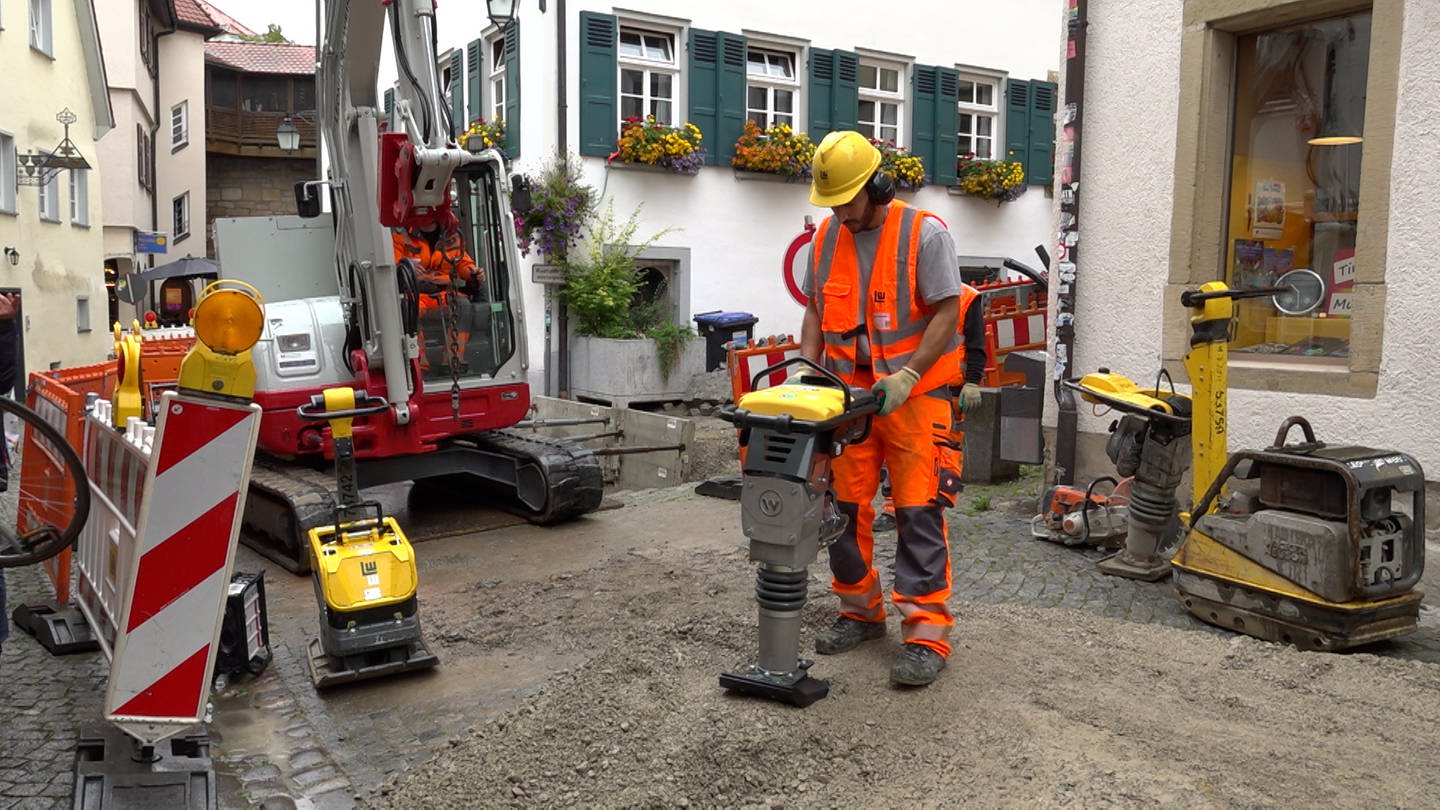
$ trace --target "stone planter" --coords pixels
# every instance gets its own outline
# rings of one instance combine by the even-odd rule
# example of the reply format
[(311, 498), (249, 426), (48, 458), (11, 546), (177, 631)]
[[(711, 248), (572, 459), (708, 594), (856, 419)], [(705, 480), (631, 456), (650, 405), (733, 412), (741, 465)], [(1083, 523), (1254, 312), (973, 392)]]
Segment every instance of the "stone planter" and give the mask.
[(635, 403), (678, 401), (684, 399), (692, 377), (704, 371), (706, 342), (704, 338), (692, 338), (686, 342), (675, 365), (667, 377), (662, 377), (657, 344), (651, 339), (617, 339), (586, 336), (573, 336), (570, 343), (569, 390), (573, 398), (602, 402), (618, 407), (626, 407)]

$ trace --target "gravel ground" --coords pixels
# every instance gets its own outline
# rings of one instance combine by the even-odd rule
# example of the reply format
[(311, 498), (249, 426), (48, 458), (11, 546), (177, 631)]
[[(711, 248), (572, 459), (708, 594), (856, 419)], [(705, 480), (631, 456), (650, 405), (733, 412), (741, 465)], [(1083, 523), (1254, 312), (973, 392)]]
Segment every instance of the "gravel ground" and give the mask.
[[(892, 615), (889, 636), (845, 655), (819, 658), (812, 673), (831, 682), (830, 696), (806, 709), (730, 695), (718, 687), (716, 675), (754, 661), (753, 571), (740, 538), (732, 535), (716, 554), (661, 544), (526, 588), (491, 594), (506, 605), (501, 612), (434, 610), (426, 617), (437, 636), (457, 645), (448, 654), (501, 654), (520, 637), (547, 649), (579, 651), (584, 661), (557, 673), (515, 708), (449, 741), (428, 763), (388, 777), (365, 800), (372, 807), (914, 807), (978, 805), (1244, 807), (1299, 806), (1434, 806), (1440, 746), (1433, 731), (1440, 719), (1440, 666), (1372, 655), (1305, 653), (1242, 636), (1115, 620), (1076, 610), (973, 602), (958, 592), (950, 603), (958, 619), (950, 665), (932, 687), (905, 691), (888, 686), (888, 669), (899, 649), (899, 627)], [(824, 558), (812, 569), (802, 645), (834, 617)], [(1018, 497), (981, 512), (963, 502), (968, 527), (1010, 532), (1034, 502)], [(627, 504), (688, 500), (687, 490), (624, 494)], [(882, 535), (876, 550), (883, 572), (893, 563), (893, 536)]]

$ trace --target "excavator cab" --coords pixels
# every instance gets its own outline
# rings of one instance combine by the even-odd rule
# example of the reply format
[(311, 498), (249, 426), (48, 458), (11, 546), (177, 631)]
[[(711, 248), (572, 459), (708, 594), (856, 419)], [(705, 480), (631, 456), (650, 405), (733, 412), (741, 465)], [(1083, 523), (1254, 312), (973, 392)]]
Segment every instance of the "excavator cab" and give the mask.
[(448, 389), (452, 384), (470, 379), (492, 380), (517, 350), (516, 331), (517, 317), (510, 304), (511, 271), (505, 239), (507, 226), (496, 189), (499, 179), (494, 163), (464, 166), (453, 174), (460, 232), (467, 255), (474, 259), (484, 278), (476, 282), (458, 283), (454, 290), (419, 290), (416, 330), (420, 349), (422, 388), (427, 393)]

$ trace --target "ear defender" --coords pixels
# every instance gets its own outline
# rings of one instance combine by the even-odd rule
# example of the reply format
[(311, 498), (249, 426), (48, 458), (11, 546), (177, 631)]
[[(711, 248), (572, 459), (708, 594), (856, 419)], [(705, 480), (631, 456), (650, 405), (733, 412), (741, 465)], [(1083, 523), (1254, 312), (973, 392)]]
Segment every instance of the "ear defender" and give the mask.
[(877, 170), (871, 176), (865, 185), (865, 189), (871, 203), (878, 206), (887, 204), (894, 200), (896, 190), (894, 181), (889, 174)]

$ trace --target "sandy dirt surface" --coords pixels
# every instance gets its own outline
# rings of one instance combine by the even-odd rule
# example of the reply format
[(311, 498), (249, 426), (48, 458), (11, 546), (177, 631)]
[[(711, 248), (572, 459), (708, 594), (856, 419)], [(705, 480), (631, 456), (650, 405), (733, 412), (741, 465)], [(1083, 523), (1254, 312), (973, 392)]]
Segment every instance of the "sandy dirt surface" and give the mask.
[[(626, 497), (626, 507), (597, 515), (574, 536), (537, 535), (492, 547), (485, 570), (446, 563), (443, 543), (426, 544), (426, 632), (444, 661), (442, 676), (418, 682), (431, 702), (451, 702), (457, 715), (482, 718), (362, 791), (362, 804), (378, 807), (661, 807), (1174, 806), (1178, 807), (1433, 806), (1440, 786), (1440, 665), (1368, 654), (1305, 653), (1238, 635), (1113, 619), (1075, 610), (973, 602), (956, 592), (955, 655), (931, 688), (903, 690), (888, 686), (888, 670), (900, 647), (897, 618), (891, 617), (888, 637), (841, 656), (819, 657), (812, 672), (832, 683), (829, 697), (806, 709), (727, 694), (716, 675), (754, 661), (755, 650), (754, 578), (734, 506), (676, 489)], [(812, 572), (802, 645), (834, 617), (823, 557)], [(988, 519), (993, 530), (1015, 532), (1030, 501), (999, 502)], [(893, 543), (881, 536), (882, 565), (893, 560)], [(482, 712), (471, 703), (475, 688), (489, 704)], [(512, 688), (495, 698), (498, 681)], [(471, 603), (452, 597), (470, 591)]]

